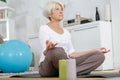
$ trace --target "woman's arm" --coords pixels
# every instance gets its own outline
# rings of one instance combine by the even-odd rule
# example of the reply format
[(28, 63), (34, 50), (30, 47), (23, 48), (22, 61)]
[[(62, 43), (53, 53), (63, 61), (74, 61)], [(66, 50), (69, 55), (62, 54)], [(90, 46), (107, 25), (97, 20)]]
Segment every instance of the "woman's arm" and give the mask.
[(97, 48), (99, 49), (95, 49), (82, 52), (74, 52), (69, 55), (70, 58), (74, 58), (82, 56), (88, 54), (98, 52), (104, 53), (108, 53), (110, 50), (105, 49), (107, 48)]

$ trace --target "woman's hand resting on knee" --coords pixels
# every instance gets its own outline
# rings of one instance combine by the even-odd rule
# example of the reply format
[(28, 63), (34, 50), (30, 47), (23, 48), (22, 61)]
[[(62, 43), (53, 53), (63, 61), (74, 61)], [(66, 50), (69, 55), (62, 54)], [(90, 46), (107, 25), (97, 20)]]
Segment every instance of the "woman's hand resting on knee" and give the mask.
[(109, 50), (108, 50), (105, 48), (98, 48), (97, 50), (102, 53), (107, 53), (111, 51)]
[(99, 51), (101, 53), (107, 53), (111, 50), (107, 50), (106, 48), (96, 48), (98, 49), (94, 49), (82, 52), (74, 52), (69, 55), (70, 58), (76, 58), (84, 55), (93, 53), (97, 51)]

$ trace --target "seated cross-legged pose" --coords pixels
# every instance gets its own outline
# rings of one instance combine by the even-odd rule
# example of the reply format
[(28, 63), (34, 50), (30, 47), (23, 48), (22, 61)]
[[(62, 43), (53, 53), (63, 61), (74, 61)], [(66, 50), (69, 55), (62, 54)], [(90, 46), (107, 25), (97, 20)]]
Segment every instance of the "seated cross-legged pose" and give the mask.
[(104, 53), (106, 53), (110, 51), (105, 48), (99, 48), (86, 51), (82, 52), (76, 52), (72, 45), (70, 33), (67, 30), (60, 26), (60, 22), (63, 18), (63, 14), (64, 8), (63, 4), (60, 2), (54, 1), (50, 1), (52, 2), (48, 2), (45, 7), (43, 12), (44, 16), (50, 20), (50, 22), (45, 25), (42, 25), (39, 30), (39, 38), (41, 49), (41, 54), (39, 68), (39, 74), (44, 77), (47, 77), (58, 76), (59, 72), (59, 65), (58, 63), (60, 59), (67, 59), (71, 58), (72, 59), (76, 59), (76, 66), (77, 74), (79, 73), (81, 75), (88, 74), (92, 71), (99, 67), (103, 62), (105, 58)]

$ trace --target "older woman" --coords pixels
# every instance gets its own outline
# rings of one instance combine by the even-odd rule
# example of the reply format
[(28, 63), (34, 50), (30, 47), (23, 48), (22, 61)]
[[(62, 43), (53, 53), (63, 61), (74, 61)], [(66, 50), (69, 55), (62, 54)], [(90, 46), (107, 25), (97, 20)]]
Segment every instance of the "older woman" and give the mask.
[(80, 75), (88, 74), (92, 71), (94, 70), (102, 64), (105, 58), (104, 55), (105, 52), (106, 54), (109, 50), (104, 49), (106, 48), (100, 48), (87, 51), (83, 52), (76, 52), (74, 48), (73, 47), (71, 40), (71, 37), (68, 31), (62, 27), (61, 27), (59, 23), (63, 18), (63, 13), (64, 7), (62, 3), (56, 1), (52, 1), (47, 4), (44, 9), (44, 16), (50, 20), (50, 22), (45, 25), (43, 25), (40, 27), (39, 34), (40, 43), (42, 51), (41, 54), (39, 70), (39, 74), (42, 76), (47, 77), (58, 76), (59, 71), (58, 62), (61, 59), (65, 59), (72, 58), (76, 59), (76, 65), (77, 73), (82, 74)]

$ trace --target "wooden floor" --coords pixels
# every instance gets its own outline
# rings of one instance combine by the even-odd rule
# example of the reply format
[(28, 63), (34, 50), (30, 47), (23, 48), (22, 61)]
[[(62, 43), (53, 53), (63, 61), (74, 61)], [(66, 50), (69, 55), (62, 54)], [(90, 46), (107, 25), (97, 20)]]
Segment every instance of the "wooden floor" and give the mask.
[[(59, 78), (0, 78), (0, 80), (59, 80)], [(120, 78), (77, 78), (77, 80), (120, 80)]]
[[(59, 80), (59, 78), (3, 78), (1, 79), (0, 80)], [(106, 80), (103, 78), (77, 78), (77, 80)]]

